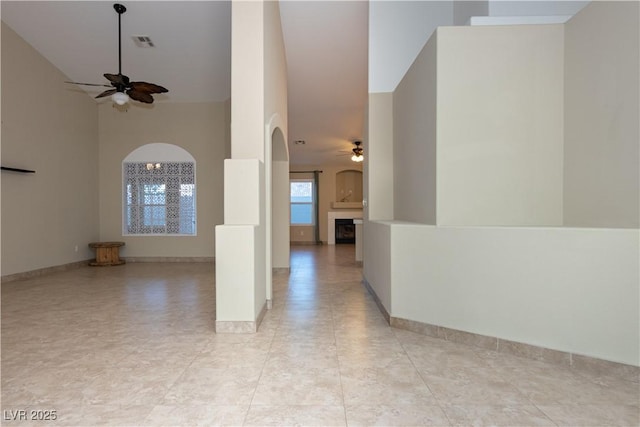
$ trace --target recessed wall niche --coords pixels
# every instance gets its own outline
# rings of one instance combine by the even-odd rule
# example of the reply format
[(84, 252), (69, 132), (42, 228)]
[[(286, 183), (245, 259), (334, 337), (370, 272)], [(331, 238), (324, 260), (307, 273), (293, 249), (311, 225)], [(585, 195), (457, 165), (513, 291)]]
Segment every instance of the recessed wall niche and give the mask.
[(361, 171), (355, 170), (346, 170), (336, 173), (336, 189), (335, 202), (362, 202), (363, 198), (363, 176)]

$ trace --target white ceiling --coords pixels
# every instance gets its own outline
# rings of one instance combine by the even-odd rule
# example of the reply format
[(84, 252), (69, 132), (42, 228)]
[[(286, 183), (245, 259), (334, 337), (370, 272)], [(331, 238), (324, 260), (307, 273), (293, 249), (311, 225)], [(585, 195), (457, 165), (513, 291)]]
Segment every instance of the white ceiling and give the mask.
[(292, 162), (300, 164), (351, 163), (350, 155), (344, 155), (341, 150), (349, 151), (354, 147), (352, 141), (362, 138), (368, 90), (368, 3), (363, 1), (323, 1), (319, 2), (283, 1), (281, 5), (281, 15), (288, 66), (289, 96), (289, 141), (304, 140), (306, 145), (289, 145)]
[[(337, 156), (341, 150), (351, 150), (353, 140), (362, 138), (364, 111), (367, 95), (368, 3), (363, 1), (283, 1), (280, 6), (289, 74), (289, 144), (292, 164), (351, 164), (349, 155)], [(226, 1), (126, 1), (127, 12), (122, 16), (122, 72), (131, 78), (159, 84), (170, 89), (166, 95), (155, 95), (157, 102), (205, 102), (226, 100), (230, 97), (231, 21), (231, 3)], [(113, 2), (93, 1), (1, 1), (1, 19), (73, 81), (102, 84), (104, 73), (117, 73), (117, 15), (113, 8)], [(139, 48), (132, 42), (131, 35), (148, 35), (154, 41), (156, 48)], [(100, 88), (83, 87), (93, 96), (100, 92)], [(294, 145), (293, 140), (305, 139), (306, 145)]]

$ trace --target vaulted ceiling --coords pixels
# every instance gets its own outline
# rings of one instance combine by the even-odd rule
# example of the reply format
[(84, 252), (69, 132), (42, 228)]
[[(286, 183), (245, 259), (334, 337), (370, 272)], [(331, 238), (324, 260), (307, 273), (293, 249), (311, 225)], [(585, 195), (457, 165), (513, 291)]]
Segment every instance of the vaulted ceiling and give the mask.
[[(350, 163), (350, 157), (340, 152), (351, 150), (353, 140), (362, 138), (364, 112), (367, 92), (368, 3), (363, 1), (281, 1), (281, 14), (289, 77), (289, 142), (292, 164)], [(170, 89), (168, 94), (154, 96), (158, 102), (200, 102), (223, 101), (230, 97), (231, 64), (231, 3), (226, 1), (124, 1), (127, 11), (122, 17), (122, 72), (133, 79), (157, 83)], [(103, 83), (103, 73), (117, 73), (117, 15), (113, 8), (113, 2), (90, 1), (1, 1), (1, 19), (74, 82)], [(132, 38), (135, 34), (149, 36), (155, 45), (152, 49), (137, 47)], [(102, 88), (85, 87), (81, 87), (94, 97)], [(294, 145), (293, 140), (305, 140), (305, 145)], [(111, 102), (105, 98), (97, 102)], [(71, 85), (68, 90), (79, 90)]]

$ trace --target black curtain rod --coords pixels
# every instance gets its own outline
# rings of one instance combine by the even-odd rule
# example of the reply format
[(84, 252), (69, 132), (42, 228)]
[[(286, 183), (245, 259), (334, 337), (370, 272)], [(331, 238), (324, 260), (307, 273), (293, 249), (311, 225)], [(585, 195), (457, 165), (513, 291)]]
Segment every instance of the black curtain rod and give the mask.
[(1, 170), (6, 171), (24, 173), (35, 173), (35, 171), (34, 170), (30, 170), (19, 168), (7, 167), (3, 166), (2, 165)]
[(310, 171), (292, 171), (288, 172), (291, 174), (296, 173), (323, 173), (323, 171), (319, 170), (314, 170)]

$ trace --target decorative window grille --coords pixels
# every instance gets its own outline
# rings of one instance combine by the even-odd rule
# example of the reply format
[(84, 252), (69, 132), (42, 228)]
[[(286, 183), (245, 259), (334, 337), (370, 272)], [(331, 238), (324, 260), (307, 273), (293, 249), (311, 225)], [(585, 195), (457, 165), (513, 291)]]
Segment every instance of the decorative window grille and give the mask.
[(152, 163), (140, 162), (124, 162), (123, 166), (124, 198), (124, 234), (131, 235), (196, 235), (196, 211), (195, 164), (191, 162), (156, 162)]

